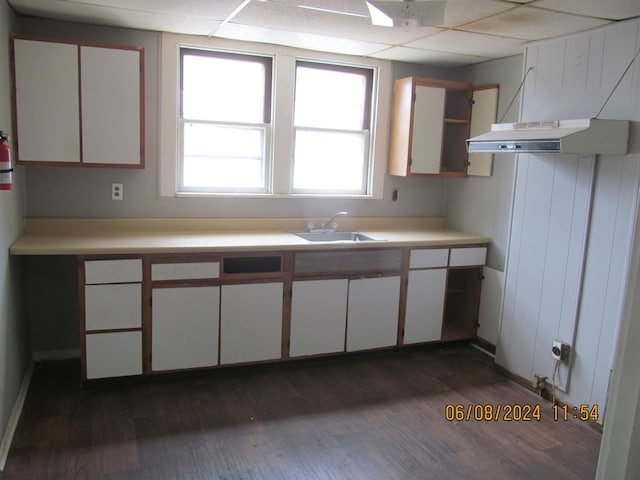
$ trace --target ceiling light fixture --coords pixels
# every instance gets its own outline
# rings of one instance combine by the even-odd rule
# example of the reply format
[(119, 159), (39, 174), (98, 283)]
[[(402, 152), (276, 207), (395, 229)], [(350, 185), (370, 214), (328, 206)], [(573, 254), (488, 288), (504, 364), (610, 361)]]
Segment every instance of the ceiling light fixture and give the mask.
[(446, 0), (364, 0), (369, 10), (372, 24), (374, 25), (390, 27), (415, 27), (431, 25), (443, 25)]

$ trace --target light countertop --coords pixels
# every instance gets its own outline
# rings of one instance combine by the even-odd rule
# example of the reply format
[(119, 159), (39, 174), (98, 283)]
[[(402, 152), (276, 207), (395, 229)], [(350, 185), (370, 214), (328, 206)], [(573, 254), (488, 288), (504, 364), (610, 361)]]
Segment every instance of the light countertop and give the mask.
[(397, 218), (381, 217), (342, 217), (337, 220), (339, 231), (358, 231), (381, 239), (380, 241), (358, 242), (309, 242), (290, 233), (305, 231), (308, 222), (321, 223), (324, 219), (278, 218), (189, 219), (44, 219), (32, 218), (26, 219), (23, 234), (10, 248), (10, 254), (17, 255), (137, 254), (150, 253), (194, 253), (239, 251), (300, 250), (384, 247), (488, 244), (492, 240), (488, 237), (445, 229), (442, 217), (401, 217)]

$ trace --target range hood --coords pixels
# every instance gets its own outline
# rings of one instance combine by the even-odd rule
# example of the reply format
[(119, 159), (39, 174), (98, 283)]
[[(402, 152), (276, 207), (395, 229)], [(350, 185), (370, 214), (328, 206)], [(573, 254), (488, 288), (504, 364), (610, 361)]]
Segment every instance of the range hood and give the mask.
[(625, 154), (628, 150), (628, 145), (630, 122), (623, 120), (593, 119), (577, 119), (573, 120), (560, 120), (540, 122), (493, 124), (490, 132), (466, 140), (468, 153), (550, 153), (573, 154)]

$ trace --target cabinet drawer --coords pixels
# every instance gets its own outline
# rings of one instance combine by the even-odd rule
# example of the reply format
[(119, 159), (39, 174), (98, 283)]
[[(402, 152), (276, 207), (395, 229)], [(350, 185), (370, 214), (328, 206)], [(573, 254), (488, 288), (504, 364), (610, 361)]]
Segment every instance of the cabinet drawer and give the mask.
[(85, 261), (85, 284), (89, 285), (94, 284), (119, 283), (132, 282), (142, 282), (142, 263), (141, 259), (121, 259), (119, 260), (105, 260)]
[(455, 248), (451, 249), (450, 261), (449, 265), (452, 267), (461, 266), (476, 266), (485, 264), (487, 249), (486, 247), (473, 247), (471, 248)]
[(87, 379), (137, 375), (142, 374), (142, 335), (140, 331), (120, 332), (93, 334), (87, 335), (85, 340), (86, 354), (86, 371)]
[(423, 268), (442, 267), (446, 267), (448, 263), (449, 253), (449, 249), (417, 249), (410, 252), (410, 268)]
[(112, 284), (110, 285), (89, 285), (85, 287), (85, 327), (86, 331), (97, 330), (106, 330), (132, 328), (141, 328), (141, 284)]
[(152, 264), (151, 276), (153, 281), (170, 280), (205, 279), (212, 279), (219, 278), (220, 274), (220, 266), (219, 262), (196, 262), (192, 263), (178, 263)]

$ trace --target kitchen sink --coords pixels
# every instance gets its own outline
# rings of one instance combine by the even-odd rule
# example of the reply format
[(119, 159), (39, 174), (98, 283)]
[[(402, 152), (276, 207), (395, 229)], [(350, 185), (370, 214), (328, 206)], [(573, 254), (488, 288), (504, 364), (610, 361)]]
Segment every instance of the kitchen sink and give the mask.
[(338, 232), (330, 231), (325, 232), (293, 232), (294, 235), (311, 242), (357, 242), (376, 241), (380, 241), (381, 239), (359, 232), (354, 232), (342, 231)]

